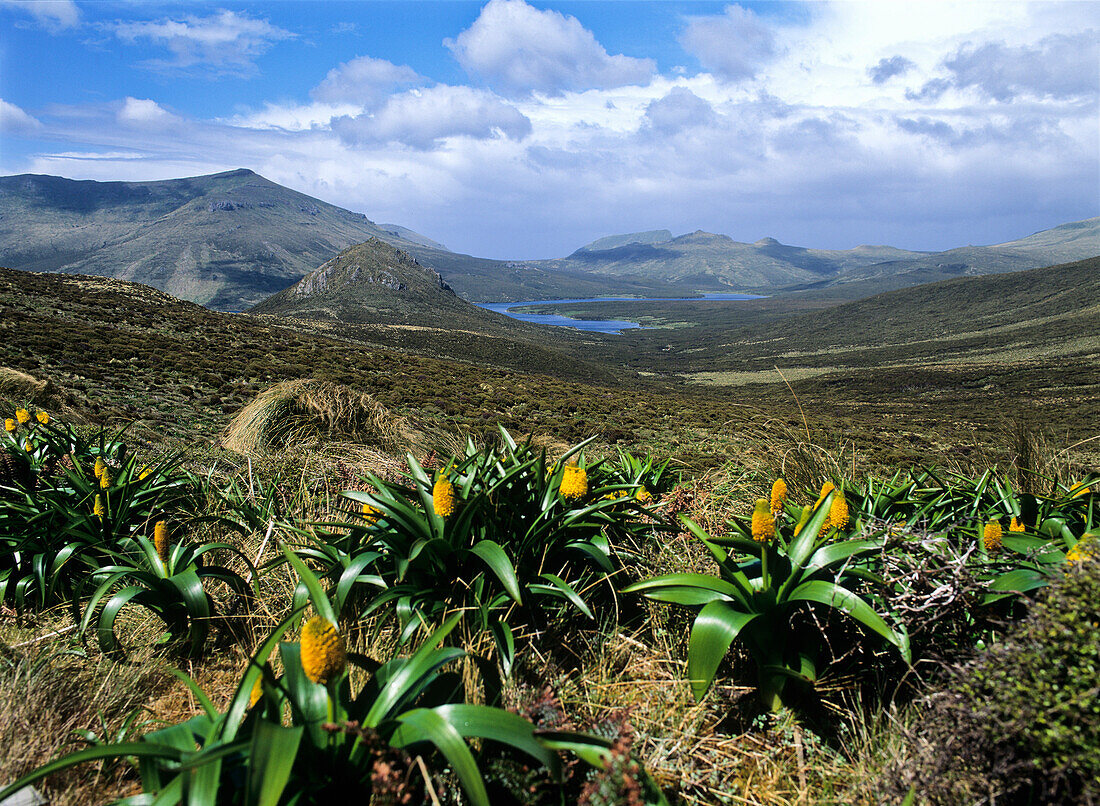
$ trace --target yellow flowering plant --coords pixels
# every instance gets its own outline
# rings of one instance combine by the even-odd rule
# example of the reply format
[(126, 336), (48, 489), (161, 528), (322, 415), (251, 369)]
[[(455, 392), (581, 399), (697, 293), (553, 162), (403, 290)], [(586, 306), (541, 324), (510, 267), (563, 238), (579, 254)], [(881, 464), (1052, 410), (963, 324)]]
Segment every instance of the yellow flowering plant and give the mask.
[[(59, 418), (50, 418), (48, 422), (29, 420), (36, 446), (32, 455), (19, 450), (27, 481), (10, 494), (0, 495), (0, 547), (12, 561), (0, 567), (0, 600), (20, 610), (46, 608), (60, 601), (72, 600), (93, 573), (104, 567), (132, 565), (132, 539), (143, 534), (159, 518), (169, 515), (191, 516), (202, 497), (199, 482), (181, 469), (179, 456), (169, 454), (153, 464), (150, 473), (140, 479), (135, 455), (121, 438), (123, 432), (100, 429), (84, 435)], [(98, 477), (93, 473), (97, 460), (102, 470)]]
[[(353, 791), (366, 803), (393, 792), (376, 774), (380, 764), (397, 770), (401, 797), (417, 803), (429, 800), (425, 777), (450, 771), (470, 806), (489, 806), (494, 802), (483, 772), (507, 758), (519, 760), (542, 789), (559, 788), (574, 765), (563, 765), (559, 753), (570, 753), (596, 769), (612, 763), (612, 740), (573, 732), (537, 730), (528, 719), (494, 706), (466, 704), (462, 686), (447, 668), (464, 658), (464, 651), (443, 645), (460, 623), (460, 615), (452, 615), (430, 633), (414, 653), (380, 663), (344, 650), (335, 609), (318, 579), (298, 556), (284, 547), (285, 558), (295, 570), (308, 596), (271, 632), (252, 655), (224, 710), (216, 709), (210, 696), (186, 673), (177, 672), (203, 711), (180, 723), (146, 733), (138, 741), (115, 741), (79, 750), (38, 768), (0, 791), (1, 800), (59, 770), (104, 759), (140, 758), (141, 800), (171, 806), (274, 806), (280, 803), (328, 806), (334, 797)], [(316, 614), (306, 621), (299, 641), (286, 639), (303, 620), (310, 602)], [(282, 673), (277, 676), (270, 658), (278, 651)], [(650, 802), (663, 806), (668, 802), (658, 793)], [(353, 667), (360, 671), (354, 680), (349, 673)]]
[(392, 608), (398, 615), (404, 640), (409, 640), (426, 624), (438, 624), (446, 613), (461, 610), (464, 622), (455, 637), (465, 645), (478, 645), (480, 635), (489, 634), (505, 673), (510, 672), (518, 640), (541, 631), (562, 610), (594, 623), (597, 608), (612, 604), (615, 593), (609, 577), (622, 572), (622, 561), (613, 544), (628, 544), (646, 529), (639, 516), (645, 506), (630, 495), (639, 487), (603, 470), (602, 463), (584, 463), (586, 492), (578, 496), (562, 494), (563, 485), (569, 490), (570, 463), (592, 440), (579, 443), (555, 463), (528, 442), (519, 444), (502, 428), (500, 446), (480, 448), (469, 442), (464, 453), (445, 465), (447, 471), (432, 477), (411, 454), (407, 457), (410, 486), (396, 485), (370, 475), (370, 492), (346, 491), (345, 498), (380, 511), (377, 524), (333, 524), (319, 530), (305, 550), (326, 569), (325, 575), (333, 581), (338, 610), (354, 606), (361, 614)]
[(667, 574), (635, 583), (624, 589), (654, 600), (698, 609), (690, 635), (688, 650), (688, 675), (695, 698), (703, 699), (733, 641), (740, 641), (757, 665), (759, 698), (772, 711), (782, 706), (785, 687), (792, 681), (812, 687), (817, 679), (818, 656), (827, 639), (821, 633), (800, 631), (791, 626), (794, 612), (820, 606), (845, 616), (894, 647), (907, 662), (909, 658), (909, 639), (902, 625), (892, 626), (873, 606), (879, 601), (873, 586), (879, 581), (869, 565), (882, 550), (883, 538), (846, 537), (823, 527), (839, 490), (831, 490), (814, 508), (810, 517), (795, 534), (793, 518), (773, 519), (768, 499), (758, 499), (750, 526), (738, 521), (731, 522), (731, 535), (712, 537), (689, 518), (681, 516), (684, 526), (703, 544), (719, 567), (719, 575), (688, 573)]

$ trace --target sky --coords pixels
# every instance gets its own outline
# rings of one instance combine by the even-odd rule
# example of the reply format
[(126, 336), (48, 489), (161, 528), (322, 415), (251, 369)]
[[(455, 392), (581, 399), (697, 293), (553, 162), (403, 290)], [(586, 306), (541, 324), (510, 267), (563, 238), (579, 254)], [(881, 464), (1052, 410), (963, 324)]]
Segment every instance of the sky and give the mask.
[(1100, 2), (549, 2), (208, 2), (0, 0), (0, 174), (36, 173), (95, 180), (155, 181), (246, 167), (283, 185), (385, 222), (408, 227), (459, 251), (486, 257), (524, 259), (560, 257), (604, 235), (666, 228), (676, 235), (701, 229), (749, 242), (768, 236), (793, 245), (842, 249), (870, 243), (924, 250), (999, 243), (1100, 213)]

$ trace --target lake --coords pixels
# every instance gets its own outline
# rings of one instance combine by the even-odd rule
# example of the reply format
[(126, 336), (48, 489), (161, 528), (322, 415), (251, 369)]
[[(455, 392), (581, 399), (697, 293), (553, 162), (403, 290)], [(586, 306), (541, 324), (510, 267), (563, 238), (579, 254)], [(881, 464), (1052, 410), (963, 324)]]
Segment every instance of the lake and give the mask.
[(759, 295), (714, 293), (692, 298), (658, 298), (612, 297), (542, 300), (500, 303), (473, 303), (480, 307), (500, 313), (519, 320), (545, 325), (572, 327), (580, 330), (607, 333), (620, 333), (624, 330), (642, 327), (638, 322), (608, 319), (598, 320), (583, 320), (570, 318), (559, 314), (535, 314), (518, 312), (514, 310), (525, 306), (576, 303), (686, 301), (718, 300), (723, 301), (740, 301), (763, 298)]

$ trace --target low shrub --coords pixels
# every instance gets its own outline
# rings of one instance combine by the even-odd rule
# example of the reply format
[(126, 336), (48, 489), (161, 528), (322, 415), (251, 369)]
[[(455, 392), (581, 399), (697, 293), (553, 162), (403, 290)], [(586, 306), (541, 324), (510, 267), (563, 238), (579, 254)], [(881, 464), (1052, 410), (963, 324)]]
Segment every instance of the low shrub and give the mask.
[(915, 784), (919, 795), (934, 803), (1071, 804), (1100, 803), (1100, 643), (1096, 640), (1100, 621), (1100, 563), (1090, 559), (1070, 566), (1065, 575), (1046, 589), (1026, 620), (1003, 642), (981, 652), (972, 661), (958, 668), (945, 688), (929, 697), (927, 716), (913, 738), (911, 763), (896, 776), (901, 792)]

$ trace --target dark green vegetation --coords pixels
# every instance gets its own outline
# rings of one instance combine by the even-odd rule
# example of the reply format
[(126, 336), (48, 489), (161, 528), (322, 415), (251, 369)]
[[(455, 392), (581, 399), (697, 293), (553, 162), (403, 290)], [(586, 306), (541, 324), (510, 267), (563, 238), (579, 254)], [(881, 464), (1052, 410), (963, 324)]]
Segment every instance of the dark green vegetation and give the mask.
[(981, 654), (957, 672), (947, 689), (931, 701), (925, 723), (916, 729), (918, 754), (907, 764), (906, 780), (945, 803), (975, 802), (999, 790), (1005, 803), (1095, 803), (1100, 797), (1100, 700), (1097, 696), (1097, 670), (1100, 665), (1100, 642), (1096, 641), (1100, 612), (1100, 564), (1094, 561), (1080, 564), (1050, 587), (1026, 620), (1006, 641)]

